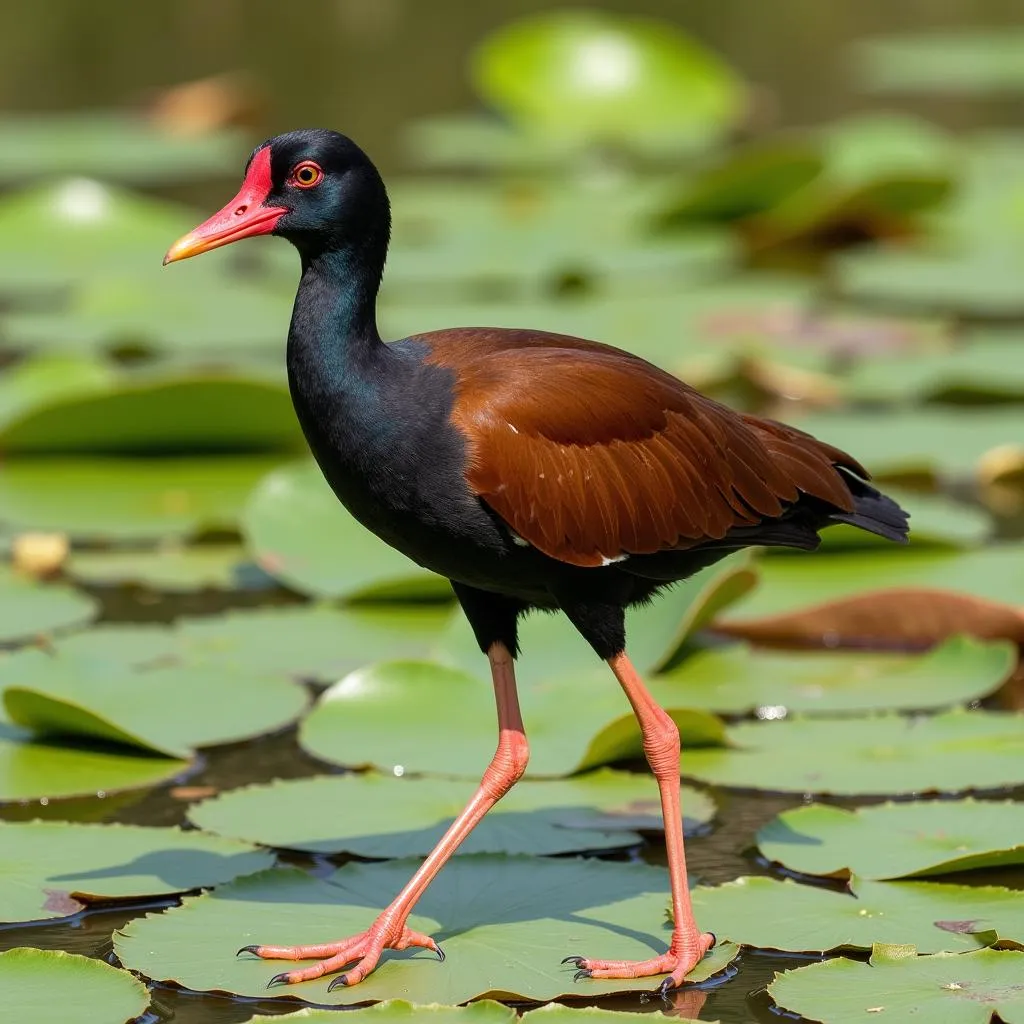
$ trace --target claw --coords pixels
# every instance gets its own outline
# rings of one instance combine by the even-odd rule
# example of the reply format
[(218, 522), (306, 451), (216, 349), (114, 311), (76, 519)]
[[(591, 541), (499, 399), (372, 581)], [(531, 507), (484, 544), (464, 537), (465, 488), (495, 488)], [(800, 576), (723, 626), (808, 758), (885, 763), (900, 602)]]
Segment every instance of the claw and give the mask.
[(580, 969), (574, 974), (573, 981), (576, 982), (587, 979), (592, 978), (592, 974), (590, 970), (586, 969)]
[(348, 983), (346, 974), (342, 974), (333, 979), (329, 984), (327, 991), (330, 992), (338, 988), (347, 986)]
[(442, 948), (437, 944), (435, 951), (438, 961), (441, 963), (445, 962), (446, 956)]
[(266, 988), (270, 988), (279, 984), (289, 984), (289, 972), (283, 972), (273, 976), (269, 981)]
[(711, 943), (709, 947), (708, 946), (708, 951), (714, 948), (717, 944), (717, 937), (715, 933), (711, 932), (707, 933), (711, 936)]
[(560, 962), (563, 965), (571, 963), (578, 968), (581, 966), (585, 958), (581, 956), (567, 956)]
[(665, 978), (657, 988), (656, 993), (661, 999), (668, 1001), (669, 994), (673, 989), (673, 980), (671, 976)]
[(239, 956), (243, 953), (250, 953), (258, 956), (259, 945), (248, 945), (240, 948), (236, 953), (236, 957)]

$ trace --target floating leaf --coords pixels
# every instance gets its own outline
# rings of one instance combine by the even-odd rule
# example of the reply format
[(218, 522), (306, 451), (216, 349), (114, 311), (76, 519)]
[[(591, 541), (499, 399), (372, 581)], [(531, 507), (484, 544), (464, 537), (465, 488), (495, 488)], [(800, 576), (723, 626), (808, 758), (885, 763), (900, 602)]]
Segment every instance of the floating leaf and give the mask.
[(958, 26), (955, 30), (937, 30), (869, 39), (859, 43), (856, 52), (859, 75), (864, 85), (873, 92), (933, 94), (946, 97), (966, 96), (1020, 95), (1024, 90), (1024, 32), (1010, 24), (995, 28)]
[[(418, 866), (410, 861), (347, 865), (325, 880), (291, 869), (273, 870), (229, 883), (166, 912), (130, 921), (115, 937), (115, 950), (124, 965), (149, 977), (170, 980), (199, 991), (212, 990), (262, 998), (292, 996), (331, 1005), (391, 998), (398, 994), (415, 1002), (455, 1004), (486, 995), (541, 1001), (569, 995), (585, 998), (616, 991), (651, 989), (652, 979), (575, 982), (562, 957), (579, 952), (610, 958), (647, 958), (667, 945), (670, 935), (663, 916), (669, 881), (664, 870), (633, 864), (481, 855), (455, 858), (429, 887), (410, 918), (410, 928), (438, 934), (448, 958), (442, 965), (423, 951), (401, 954), (385, 953), (380, 966), (356, 990), (327, 992), (328, 978), (267, 992), (267, 982), (281, 964), (231, 955), (241, 943), (324, 943), (364, 930)], [(721, 942), (688, 977), (702, 981), (724, 969), (737, 953), (736, 946)]]
[(0, 519), (15, 529), (64, 532), (75, 540), (96, 541), (123, 540), (139, 541), (186, 537), (204, 530), (235, 529), (244, 503), (251, 489), (277, 461), (265, 456), (206, 456), (202, 458), (75, 458), (37, 458), (9, 460), (0, 469)]
[[(187, 757), (193, 748), (231, 742), (277, 729), (294, 720), (306, 706), (306, 694), (290, 681), (268, 673), (228, 673), (221, 667), (179, 662), (148, 667), (126, 666), (118, 653), (86, 659), (34, 650), (13, 653), (0, 663), (0, 687), (8, 719), (41, 734), (84, 737), (129, 745), (172, 757)], [(116, 648), (119, 635), (115, 632), (107, 637)]]
[[(530, 1024), (571, 1024), (580, 1020), (590, 1024), (628, 1024), (635, 1021), (635, 1013), (610, 1010), (594, 1006), (568, 1006), (551, 1003), (519, 1015), (511, 1008), (490, 1000), (478, 1001), (465, 1006), (417, 1005), (401, 1000), (388, 1000), (371, 1006), (353, 1009), (347, 1012), (354, 1014), (353, 1024), (415, 1024), (421, 1017), (435, 1024), (513, 1024), (523, 1018)], [(301, 1024), (336, 1024), (337, 1010), (306, 1008), (286, 1016), (253, 1016), (246, 1024), (277, 1021), (287, 1024), (292, 1021)], [(698, 1024), (695, 1020), (673, 1016), (671, 1024)], [(668, 1017), (660, 1013), (649, 1014), (652, 1021), (666, 1021)]]
[(957, 792), (1015, 786), (1024, 783), (1024, 715), (997, 712), (952, 710), (929, 718), (916, 719), (893, 715), (838, 720), (801, 718), (779, 722), (738, 724), (727, 731), (732, 748), (683, 750), (682, 773), (712, 784), (764, 790), (842, 794), (892, 794), (931, 791)]
[(425, 655), (451, 615), (451, 608), (434, 605), (353, 606), (341, 608), (326, 606), (279, 607), (232, 611), (222, 615), (180, 620), (177, 631), (180, 654), (188, 660), (224, 667), (238, 673), (281, 673), (322, 683), (334, 682), (348, 672), (383, 657), (415, 657)]
[(778, 717), (792, 711), (828, 714), (854, 713), (882, 709), (924, 709), (964, 703), (990, 694), (1010, 675), (1016, 663), (1016, 649), (1009, 643), (986, 644), (964, 637), (955, 637), (926, 654), (840, 653), (773, 653), (740, 646), (704, 651), (687, 659), (673, 672), (655, 680), (652, 689), (658, 700), (669, 705), (684, 701), (691, 706), (727, 714), (758, 713), (759, 717)]
[[(319, 853), (345, 852), (368, 858), (426, 856), (472, 795), (476, 783), (436, 778), (401, 778), (371, 773), (276, 782), (233, 790), (191, 807), (188, 816), (197, 826), (222, 835), (240, 837), (269, 846)], [(459, 848), (458, 853), (552, 854), (622, 847), (641, 841), (628, 827), (642, 814), (660, 824), (660, 804), (651, 778), (607, 769), (567, 781), (522, 781), (487, 816)], [(686, 786), (683, 801), (690, 829), (711, 819), (715, 805), (701, 793)], [(314, 806), (338, 808), (338, 814), (313, 818), (308, 811)], [(618, 818), (625, 822), (624, 831), (604, 831), (604, 822), (615, 823)]]
[[(995, 886), (980, 887), (927, 882), (880, 882), (853, 879), (853, 893), (839, 893), (823, 888), (763, 877), (744, 877), (713, 888), (697, 887), (692, 893), (694, 911), (703, 928), (736, 943), (771, 949), (805, 952), (820, 952), (845, 948), (869, 949), (875, 943), (914, 943), (923, 952), (972, 950), (993, 943), (995, 936), (1019, 942), (1024, 936), (1024, 893)], [(954, 921), (971, 921), (971, 929), (953, 931), (942, 926)]]
[(35, 821), (24, 823), (0, 823), (0, 917), (5, 921), (32, 921), (63, 917), (81, 910), (87, 903), (171, 894), (216, 884), (271, 867), (273, 856), (246, 843), (198, 832), (170, 828)]
[[(21, 576), (0, 564), (0, 643), (24, 640), (53, 631), (83, 625), (95, 617), (98, 607), (93, 599), (68, 587), (50, 583), (41, 583)], [(0, 469), (0, 482), (5, 472)]]
[(227, 590), (254, 590), (269, 589), (274, 586), (273, 580), (256, 566), (246, 561), (244, 550), (238, 545), (223, 544), (186, 547), (166, 547), (155, 550), (93, 551), (73, 553), (64, 568), (66, 573), (77, 581), (93, 585), (139, 584), (162, 592), (189, 592), (212, 588)]
[(849, 810), (817, 803), (785, 811), (758, 831), (757, 843), (764, 856), (800, 873), (838, 877), (856, 876), (872, 879), (924, 876), (1024, 863), (1024, 804), (1005, 802), (965, 800), (892, 802)]
[(854, 1024), (897, 1015), (950, 1024), (988, 1024), (992, 1021), (1010, 1022), (1024, 1020), (1024, 951), (983, 949), (966, 953), (941, 953), (930, 956), (914, 956), (914, 951), (876, 945), (869, 963), (837, 958), (777, 974), (767, 990), (777, 1005), (807, 1018), (834, 1024)]
[[(734, 632), (749, 623), (767, 621), (767, 617), (790, 616), (827, 602), (850, 601), (862, 596), (867, 601), (879, 602), (892, 593), (894, 602), (885, 606), (885, 615), (895, 615), (900, 627), (889, 634), (908, 642), (940, 639), (957, 631), (968, 631), (971, 619), (945, 632), (936, 631), (929, 622), (931, 608), (924, 594), (934, 594), (939, 602), (945, 595), (972, 598), (1004, 608), (1010, 607), (1009, 619), (1015, 618), (1011, 608), (1021, 602), (1020, 580), (1024, 574), (1024, 544), (1002, 543), (974, 552), (956, 553), (922, 550), (893, 551), (889, 554), (858, 552), (829, 555), (796, 555), (766, 559), (759, 562), (760, 586), (733, 605), (717, 623)], [(981, 636), (1001, 636), (1000, 632), (982, 632)], [(851, 637), (850, 630), (843, 630), (841, 637)], [(974, 621), (981, 622), (983, 617), (975, 614)], [(900, 610), (899, 602), (910, 605)]]
[[(491, 685), (474, 676), (431, 662), (394, 661), (374, 664), (351, 673), (326, 691), (300, 727), (299, 742), (309, 753), (326, 761), (354, 767), (372, 765), (390, 773), (400, 766), (403, 772), (479, 777), (494, 751), (495, 720)], [(560, 776), (643, 754), (639, 729), (611, 673), (604, 667), (591, 673), (524, 687), (523, 709), (526, 732), (531, 742), (531, 774), (538, 776)], [(667, 709), (679, 726), (685, 747), (721, 743), (724, 729), (718, 717), (681, 706)], [(458, 735), (458, 744), (445, 740)]]
[(127, 374), (103, 387), (93, 378), (79, 394), (64, 391), (29, 409), (12, 410), (0, 418), (0, 451), (21, 454), (87, 454), (128, 455), (200, 452), (240, 452), (285, 451), (298, 447), (301, 437), (286, 385), (268, 372), (249, 368), (245, 372), (220, 370), (178, 370)]
[(319, 597), (379, 597), (396, 598), (451, 597), (448, 582), (429, 573), (374, 536), (340, 504), (313, 460), (283, 466), (266, 477), (254, 491), (243, 514), (243, 527), (248, 545), (260, 567), (295, 590)]
[(14, 948), (0, 954), (0, 988), (5, 994), (0, 1020), (8, 1024), (29, 1024), (33, 1021), (52, 1020), (57, 1006), (62, 1024), (125, 1024), (141, 1016), (149, 1006), (150, 996), (145, 986), (130, 974), (91, 957), (70, 954), (62, 951)]
[(641, 145), (646, 142), (705, 143), (727, 128), (741, 116), (745, 93), (739, 79), (720, 58), (670, 24), (589, 10), (549, 12), (510, 23), (487, 37), (474, 54), (471, 67), (474, 83), (484, 102), (532, 132), (589, 141), (619, 141)]
[(119, 748), (55, 741), (38, 737), (5, 721), (0, 712), (0, 801), (18, 801), (104, 794), (156, 785), (178, 774), (188, 767), (187, 761), (149, 756)]

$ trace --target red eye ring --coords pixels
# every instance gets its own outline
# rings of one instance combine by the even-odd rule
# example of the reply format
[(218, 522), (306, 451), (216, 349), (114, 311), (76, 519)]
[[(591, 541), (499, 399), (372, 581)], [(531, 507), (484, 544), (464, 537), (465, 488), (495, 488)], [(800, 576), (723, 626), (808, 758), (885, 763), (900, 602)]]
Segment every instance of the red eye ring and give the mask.
[(324, 173), (321, 167), (313, 161), (302, 161), (293, 168), (290, 176), (292, 184), (300, 188), (308, 189), (318, 186), (323, 179)]

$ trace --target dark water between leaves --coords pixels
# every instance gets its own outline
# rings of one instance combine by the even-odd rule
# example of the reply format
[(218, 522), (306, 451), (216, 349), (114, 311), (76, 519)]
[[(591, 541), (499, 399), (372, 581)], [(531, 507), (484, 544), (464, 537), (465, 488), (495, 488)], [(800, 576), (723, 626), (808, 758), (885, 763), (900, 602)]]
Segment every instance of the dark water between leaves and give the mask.
[[(34, 818), (160, 826), (186, 825), (186, 810), (198, 787), (222, 791), (238, 786), (342, 771), (311, 758), (296, 743), (294, 727), (279, 734), (206, 751), (189, 771), (164, 786), (105, 797), (0, 806), (0, 818), (12, 821)], [(776, 1009), (765, 990), (776, 972), (805, 965), (818, 957), (745, 950), (724, 975), (672, 995), (670, 1003), (638, 993), (600, 1000), (598, 1006), (641, 1013), (659, 1011), (675, 1016), (741, 1024), (799, 1018)], [(745, 793), (711, 789), (719, 810), (711, 826), (686, 841), (691, 881), (717, 885), (746, 874), (779, 875), (757, 855), (752, 842), (757, 830), (780, 812), (802, 803), (801, 797), (790, 794)], [(176, 898), (103, 905), (53, 923), (0, 926), (0, 952), (18, 946), (65, 950), (115, 963), (111, 934), (132, 918), (177, 904)], [(153, 1000), (142, 1024), (240, 1024), (256, 1014), (289, 1013), (305, 1004), (282, 999), (255, 1000), (193, 992), (158, 983), (150, 985)], [(93, 591), (105, 604), (101, 621), (168, 621), (181, 615), (214, 614), (226, 608), (295, 600), (284, 592), (163, 597), (143, 592)], [(1024, 870), (1009, 868), (947, 876), (942, 880), (969, 885), (1000, 885), (1024, 890)], [(662, 866), (666, 862), (663, 836), (651, 832), (640, 845), (600, 856), (604, 859), (633, 860)], [(279, 860), (325, 875), (351, 858), (282, 854)], [(990, 794), (1024, 800), (1024, 789)], [(341, 814), (341, 807), (322, 806), (319, 814)], [(871, 800), (829, 801), (854, 807)], [(624, 766), (645, 772), (643, 762)], [(819, 879), (801, 878), (807, 884), (826, 884)]]

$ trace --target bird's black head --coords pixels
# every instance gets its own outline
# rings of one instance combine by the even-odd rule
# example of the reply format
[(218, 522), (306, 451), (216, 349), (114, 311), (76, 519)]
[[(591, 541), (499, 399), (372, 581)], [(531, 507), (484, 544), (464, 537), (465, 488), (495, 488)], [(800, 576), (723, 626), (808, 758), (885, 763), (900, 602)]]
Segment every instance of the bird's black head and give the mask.
[(253, 235), (273, 233), (289, 239), (306, 259), (334, 250), (365, 250), (379, 254), (382, 263), (389, 233), (390, 217), (386, 192), (378, 171), (363, 151), (346, 136), (324, 129), (308, 129), (279, 135), (258, 146), (249, 158), (240, 192), (222, 209), (172, 246), (163, 262), (174, 262)]

